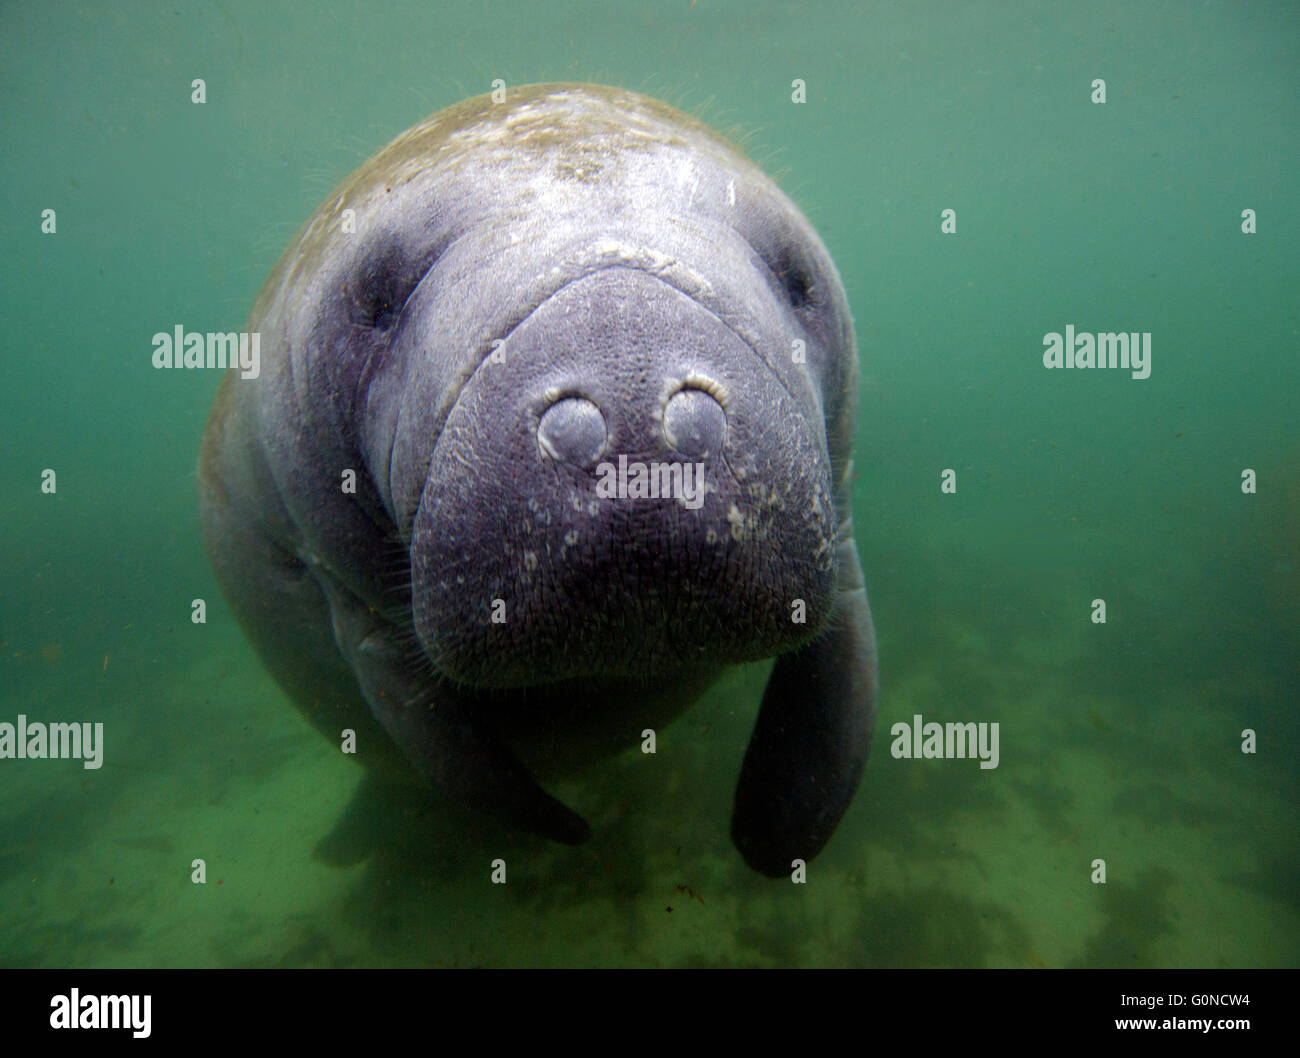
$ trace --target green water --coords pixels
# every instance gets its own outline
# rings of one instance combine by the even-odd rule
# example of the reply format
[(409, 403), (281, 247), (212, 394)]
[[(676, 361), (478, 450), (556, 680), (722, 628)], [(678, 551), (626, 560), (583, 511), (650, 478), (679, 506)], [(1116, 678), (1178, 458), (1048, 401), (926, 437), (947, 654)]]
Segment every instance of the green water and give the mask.
[[(4, 241), (0, 592), (0, 718), (103, 722), (104, 764), (0, 759), (0, 964), (9, 966), (486, 965), (1293, 966), (1300, 963), (1297, 684), (1300, 512), (1296, 402), (1300, 17), (1293, 3), (532, 3), (266, 5), (228, 0), (210, 4), (9, 3), (0, 8)], [(597, 833), (575, 851), (441, 817), (417, 827), (396, 819), (393, 844), (362, 866), (331, 870), (309, 855), (354, 789), (359, 772), (308, 727), (265, 674), (222, 600), (200, 546), (194, 496), (196, 452), (217, 376), (151, 369), (155, 331), (238, 329), (278, 253), (334, 184), (392, 137), (436, 109), (490, 89), (492, 81), (604, 81), (659, 96), (736, 135), (806, 211), (835, 257), (855, 312), (862, 362), (855, 521), (880, 639), (883, 690), (873, 755), (857, 799), (804, 885), (767, 881), (746, 869), (727, 837), (733, 787), (767, 670), (739, 669), (662, 736), (656, 757), (631, 752), (553, 788)], [(1151, 376), (1043, 368), (1043, 335), (1075, 329), (1152, 333)], [(920, 713), (928, 720), (999, 723), (1000, 762), (894, 759), (889, 728)], [(507, 885), (490, 884), (493, 858), (509, 863)], [(941, 210), (956, 210), (957, 234), (940, 233)], [(189, 102), (193, 78), (206, 80), (207, 103)], [(57, 234), (41, 234), (42, 210), (56, 210)], [(192, 600), (207, 600), (208, 622), (191, 623)], [(792, 79), (807, 81), (807, 103), (791, 103)], [(207, 884), (191, 883), (193, 859), (207, 862)], [(942, 470), (956, 471), (957, 493), (940, 492)]]

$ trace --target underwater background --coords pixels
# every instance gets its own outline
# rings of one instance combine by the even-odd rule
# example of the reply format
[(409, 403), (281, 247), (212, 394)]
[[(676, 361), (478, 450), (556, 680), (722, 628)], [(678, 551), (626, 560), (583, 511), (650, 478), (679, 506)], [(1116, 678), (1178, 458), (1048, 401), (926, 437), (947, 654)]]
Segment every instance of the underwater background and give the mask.
[[(503, 2), (279, 5), (177, 2), (0, 5), (0, 91), (3, 95), (4, 383), (0, 388), (0, 720), (103, 722), (103, 764), (0, 759), (0, 965), (15, 967), (188, 966), (1294, 966), (1300, 963), (1300, 498), (1297, 353), (1300, 348), (1300, 14), (1294, 2), (1121, 3)], [(362, 772), (313, 731), (265, 673), (222, 598), (199, 542), (195, 458), (218, 374), (153, 370), (151, 335), (173, 329), (240, 331), (260, 285), (294, 233), (336, 184), (392, 138), (433, 111), (504, 82), (595, 81), (650, 93), (734, 136), (804, 210), (834, 256), (854, 310), (862, 368), (854, 519), (880, 642), (881, 696), (872, 755), (858, 796), (803, 886), (767, 880), (747, 869), (728, 837), (734, 786), (769, 664), (735, 669), (642, 754), (635, 748), (551, 789), (593, 824), (590, 845), (564, 848), (436, 811), (392, 821), (391, 841), (369, 862), (336, 870), (311, 859)], [(923, 719), (1000, 724), (1000, 765), (893, 757), (891, 726)], [(1075, 330), (1151, 332), (1151, 373), (1044, 369), (1044, 335)], [(510, 865), (507, 885), (489, 879), (495, 857)], [(191, 622), (192, 600), (207, 601), (207, 623)], [(205, 79), (206, 103), (191, 103), (192, 79)]]

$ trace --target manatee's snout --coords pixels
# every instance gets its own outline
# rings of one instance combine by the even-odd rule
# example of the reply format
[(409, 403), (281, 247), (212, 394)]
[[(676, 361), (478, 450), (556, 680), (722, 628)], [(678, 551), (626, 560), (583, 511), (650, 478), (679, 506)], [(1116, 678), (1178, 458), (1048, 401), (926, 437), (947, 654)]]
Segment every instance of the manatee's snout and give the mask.
[(833, 601), (836, 519), (823, 430), (750, 343), (714, 312), (645, 270), (611, 266), (570, 282), (524, 318), (465, 382), (435, 444), (411, 543), (415, 629), (437, 669), (457, 681), (478, 686), (519, 686), (578, 676), (648, 677), (684, 667), (754, 660), (791, 650), (823, 630)]
[[(714, 393), (709, 391), (709, 379), (689, 377), (680, 381), (679, 388), (669, 391), (658, 416), (664, 440), (672, 454), (688, 459), (705, 460), (722, 452), (726, 428), (726, 411)], [(548, 407), (539, 420), (537, 431), (539, 448), (552, 461), (578, 467), (595, 465), (608, 450), (608, 427), (605, 415), (597, 404), (585, 395), (563, 396)], [(704, 492), (683, 496), (687, 506), (697, 506)], [(667, 480), (677, 484), (676, 475), (670, 468)], [(688, 474), (686, 488), (692, 490), (692, 478)]]

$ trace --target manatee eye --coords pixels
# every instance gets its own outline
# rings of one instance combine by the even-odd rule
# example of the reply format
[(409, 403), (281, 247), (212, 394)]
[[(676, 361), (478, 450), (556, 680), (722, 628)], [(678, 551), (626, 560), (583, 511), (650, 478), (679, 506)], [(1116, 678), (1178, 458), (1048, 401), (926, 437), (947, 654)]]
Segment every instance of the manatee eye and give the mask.
[(803, 309), (812, 299), (813, 280), (799, 259), (787, 247), (782, 247), (779, 251), (773, 267), (773, 271), (780, 283), (790, 304), (796, 309)]
[(393, 326), (413, 292), (440, 255), (443, 245), (431, 247), (422, 257), (413, 260), (394, 239), (379, 245), (366, 256), (349, 281), (347, 291), (347, 309), (349, 320), (357, 326), (384, 331)]
[(392, 243), (381, 247), (366, 258), (349, 283), (348, 298), (348, 314), (351, 323), (368, 328), (386, 330), (395, 322), (420, 277), (404, 273), (400, 250)]
[(761, 258), (775, 278), (780, 289), (791, 306), (797, 310), (802, 310), (817, 300), (814, 280), (802, 257), (794, 247), (783, 243), (768, 252), (761, 252)]
[(788, 298), (792, 306), (797, 309), (805, 307), (811, 299), (810, 296), (812, 283), (806, 272), (797, 267), (793, 267), (788, 270), (778, 274), (783, 283)]

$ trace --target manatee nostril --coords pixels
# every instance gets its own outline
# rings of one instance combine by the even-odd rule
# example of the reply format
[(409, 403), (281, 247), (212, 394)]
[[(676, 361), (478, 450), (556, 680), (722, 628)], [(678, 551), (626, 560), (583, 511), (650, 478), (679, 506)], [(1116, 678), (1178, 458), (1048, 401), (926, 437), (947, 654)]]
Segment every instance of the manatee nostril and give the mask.
[(603, 414), (593, 402), (583, 397), (570, 396), (562, 399), (548, 407), (541, 417), (537, 429), (538, 442), (543, 452), (553, 460), (579, 466), (586, 466), (594, 463), (604, 449), (606, 440), (606, 426)]
[(665, 438), (672, 448), (686, 456), (700, 458), (718, 453), (721, 449), (727, 421), (724, 409), (713, 396), (701, 389), (687, 388), (678, 391), (670, 398), (664, 410), (663, 423)]

